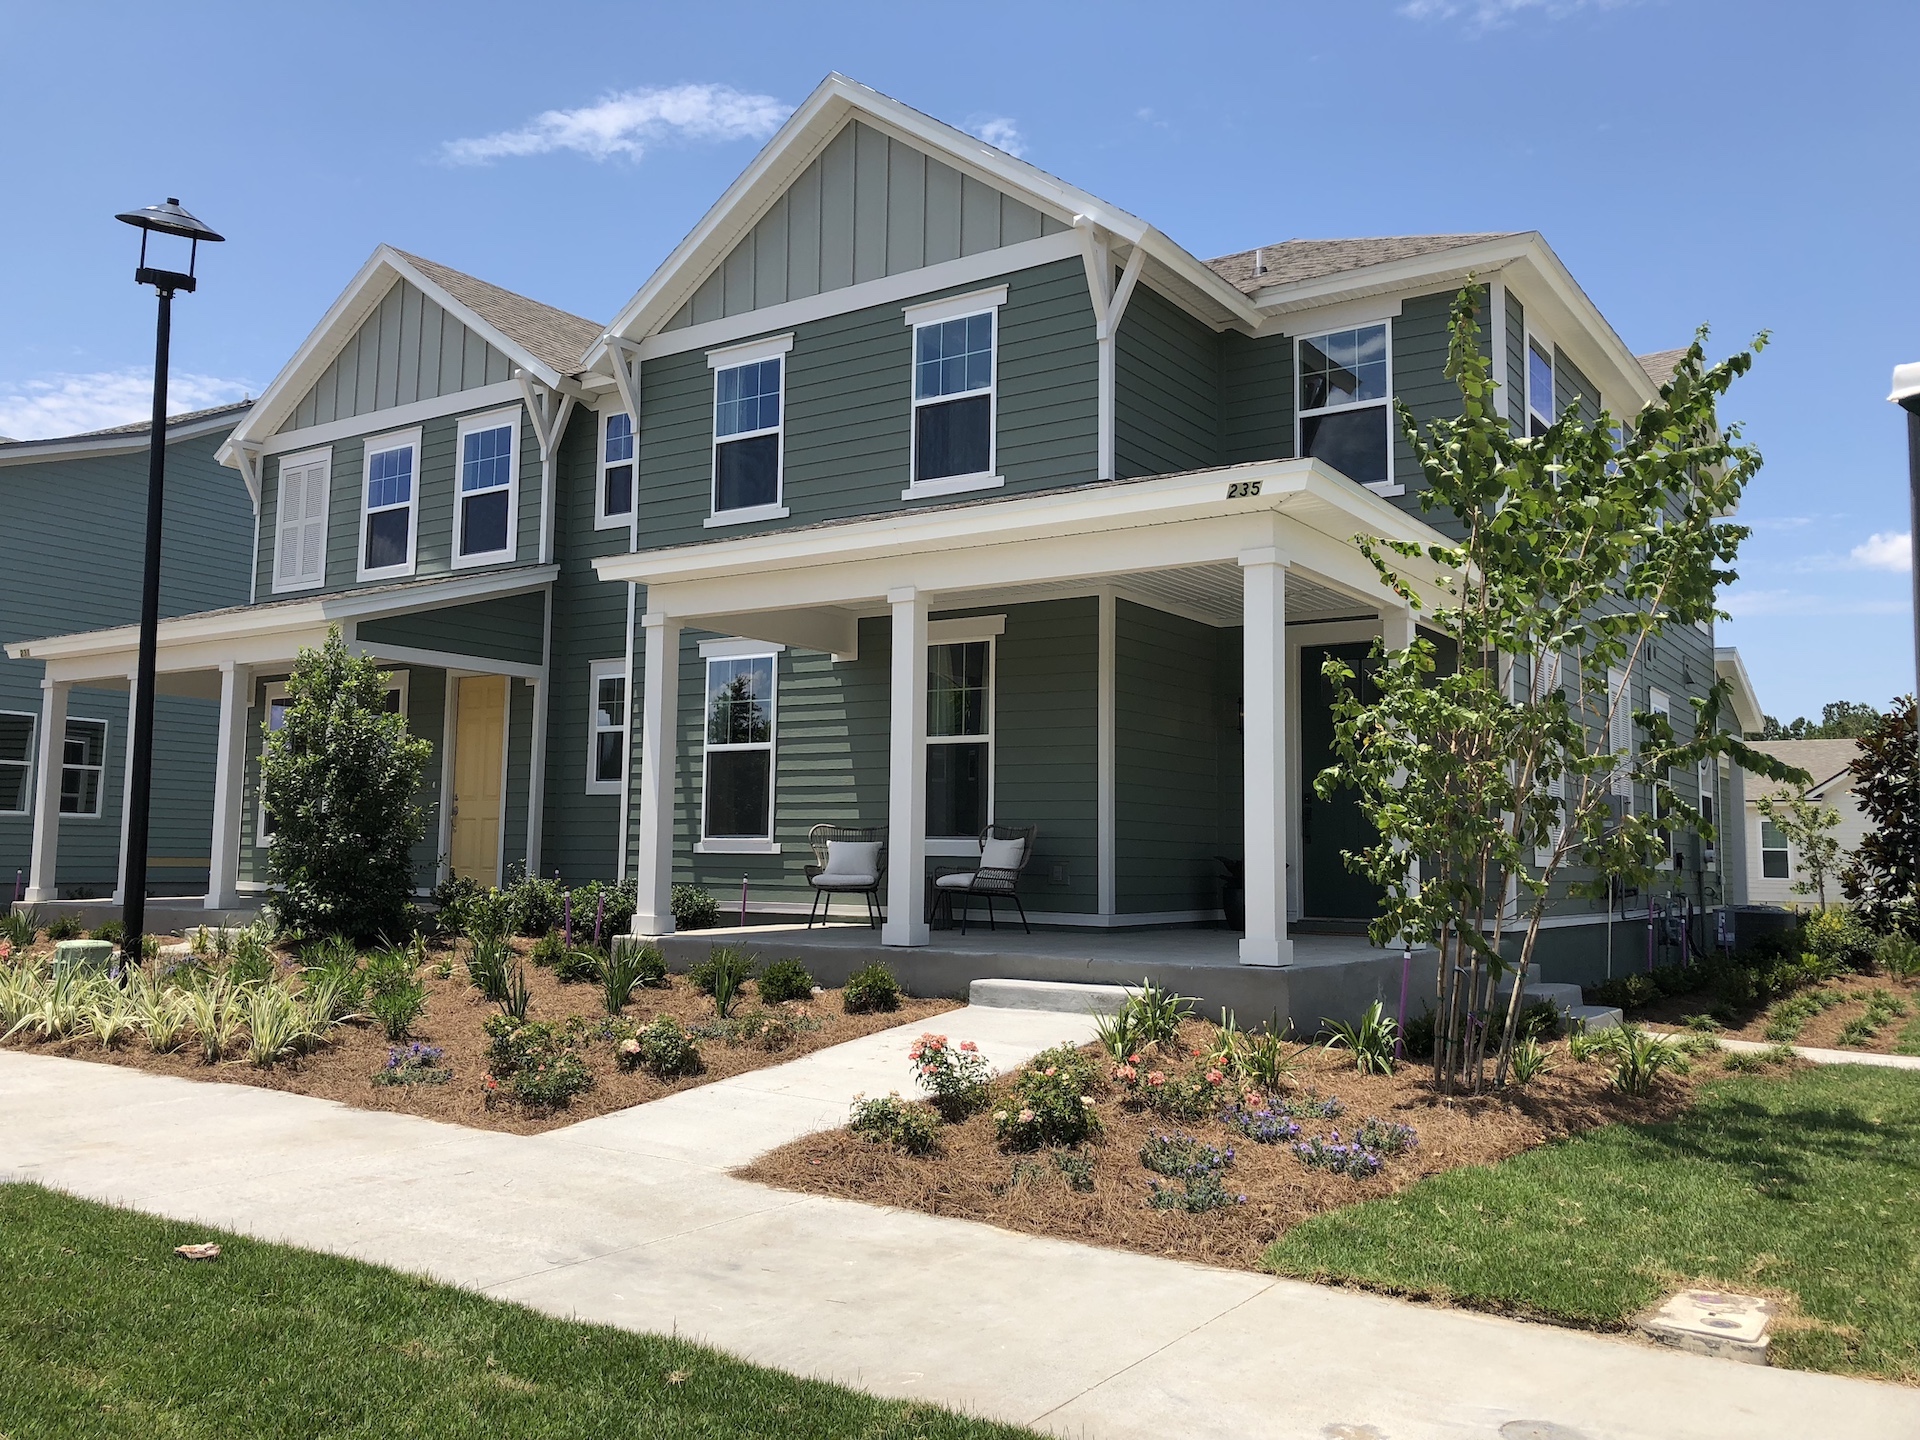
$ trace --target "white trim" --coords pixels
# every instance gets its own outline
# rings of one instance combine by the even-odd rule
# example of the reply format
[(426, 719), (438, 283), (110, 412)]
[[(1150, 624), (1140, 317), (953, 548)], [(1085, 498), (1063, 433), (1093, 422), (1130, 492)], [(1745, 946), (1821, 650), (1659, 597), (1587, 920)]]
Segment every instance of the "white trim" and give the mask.
[(703, 528), (721, 528), (763, 521), (788, 518), (791, 510), (781, 504), (774, 504), (742, 508), (713, 514), (703, 520)]
[[(1379, 482), (1355, 482), (1376, 494), (1393, 497), (1404, 493), (1404, 486), (1395, 483), (1395, 455), (1397, 430), (1394, 412), (1394, 324), (1391, 316), (1375, 320), (1340, 326), (1332, 330), (1293, 334), (1293, 372), (1294, 454), (1302, 455), (1304, 442), (1304, 423), (1309, 414), (1315, 417), (1380, 410), (1386, 434), (1385, 441), (1386, 478)], [(1375, 324), (1384, 328), (1385, 395), (1380, 399), (1317, 407), (1309, 410), (1301, 404), (1301, 346), (1311, 340), (1320, 340), (1344, 330), (1371, 328)]]
[(17, 765), (23, 770), (23, 777), (20, 809), (0, 810), (0, 817), (17, 818), (30, 816), (34, 813), (35, 775), (40, 717), (38, 713), (0, 709), (0, 716), (16, 716), (26, 718), (29, 725), (25, 758), (22, 762), (0, 758), (0, 765), (12, 766)]
[(377, 425), (381, 430), (393, 430), (475, 410), (495, 408), (523, 398), (519, 381), (509, 380), (374, 412), (370, 412), (297, 430), (285, 431), (255, 441), (262, 456), (278, 454), (294, 449), (355, 439)]
[[(356, 555), (356, 580), (360, 582), (379, 581), (411, 577), (416, 570), (421, 480), (421, 429), (417, 428), (367, 437), (363, 442), (359, 503), (359, 532)], [(371, 461), (376, 454), (390, 453), (403, 449), (410, 451), (409, 497), (404, 507), (397, 505), (382, 506), (379, 514), (405, 508), (408, 516), (408, 530), (405, 561), (373, 570), (366, 567), (366, 552), (369, 522), (373, 513), (369, 506), (369, 493)]]
[(1399, 318), (1403, 311), (1405, 295), (1395, 294), (1363, 297), (1287, 313), (1285, 333), (1293, 337), (1310, 337), (1374, 324), (1387, 323)]
[[(778, 853), (776, 848), (762, 850), (760, 846), (776, 847), (777, 826), (777, 750), (779, 731), (778, 709), (780, 654), (783, 647), (760, 644), (711, 657), (703, 656), (701, 674), (701, 764), (697, 853)], [(765, 836), (708, 836), (705, 829), (707, 821), (707, 786), (710, 770), (709, 757), (717, 750), (721, 753), (741, 753), (764, 749), (768, 757), (767, 832)], [(707, 698), (711, 682), (711, 666), (718, 661), (760, 659), (769, 660), (769, 694), (767, 698), (768, 739), (763, 742), (724, 743), (716, 748), (710, 740), (710, 723)], [(702, 852), (699, 847), (708, 844), (727, 846), (749, 845), (757, 848), (743, 850), (731, 849)]]
[[(0, 467), (64, 459), (128, 453), (146, 453), (150, 447), (150, 424), (137, 429), (100, 436), (51, 437), (37, 440), (10, 440), (0, 443)], [(245, 418), (251, 402), (243, 402), (221, 413), (186, 422), (170, 417), (166, 427), (166, 444), (171, 445), (222, 429), (237, 427)]]
[[(784, 493), (784, 432), (787, 415), (786, 381), (788, 370), (784, 349), (761, 354), (756, 346), (749, 346), (718, 354), (729, 357), (717, 364), (709, 357), (712, 385), (709, 413), (710, 455), (708, 494), (710, 514), (703, 523), (706, 527), (788, 517)], [(718, 451), (722, 444), (733, 444), (772, 436), (776, 441), (776, 493), (772, 503), (721, 510), (717, 507)], [(779, 364), (776, 425), (720, 436), (718, 429), (718, 379), (727, 371), (770, 362)], [(780, 337), (790, 343), (791, 337)]]
[(1495, 410), (1502, 419), (1510, 419), (1507, 403), (1509, 397), (1505, 286), (1504, 281), (1497, 272), (1486, 280), (1490, 353), (1489, 358)]
[[(1526, 433), (1532, 435), (1532, 418), (1539, 416), (1546, 425), (1552, 425), (1558, 418), (1557, 393), (1558, 389), (1557, 346), (1549, 334), (1535, 326), (1529, 314), (1525, 327), (1523, 355), (1523, 371), (1525, 391), (1523, 411), (1526, 421)], [(1533, 350), (1536, 345), (1544, 352), (1549, 374), (1549, 385), (1555, 394), (1548, 396), (1548, 406), (1543, 412), (1536, 407), (1533, 393)]]
[(778, 655), (788, 648), (783, 644), (744, 638), (725, 637), (700, 641), (698, 646), (699, 654), (703, 659), (748, 657), (764, 655)]
[[(594, 530), (631, 530), (637, 508), (638, 486), (639, 432), (628, 409), (617, 405), (597, 413), (594, 509)], [(624, 464), (630, 471), (628, 507), (616, 512), (606, 509), (608, 470)], [(607, 454), (609, 424), (616, 416), (626, 418), (631, 428), (629, 437), (633, 450), (632, 456), (624, 461), (609, 461)]]
[[(592, 795), (619, 795), (626, 787), (626, 772), (630, 762), (630, 677), (625, 657), (589, 661), (587, 751), (585, 793)], [(624, 713), (620, 725), (604, 727), (600, 722), (599, 690), (602, 680), (618, 679), (622, 684), (621, 709)], [(600, 778), (597, 772), (600, 736), (616, 732), (621, 738), (620, 774), (610, 780)]]
[(768, 840), (723, 838), (711, 840), (702, 839), (693, 846), (694, 853), (705, 855), (777, 855), (782, 853), (782, 846), (778, 841)]
[(928, 645), (939, 644), (964, 643), (994, 639), (1004, 634), (1006, 618), (1005, 613), (928, 621)]
[(793, 349), (794, 333), (781, 334), (709, 350), (706, 358), (709, 370), (735, 368), (785, 356)]
[[(518, 558), (519, 493), (521, 486), (521, 433), (523, 402), (508, 407), (462, 417), (457, 427), (453, 459), (453, 536), (450, 566), (454, 570), (512, 562)], [(462, 553), (467, 493), (462, 489), (465, 440), (470, 434), (502, 428), (509, 430), (510, 446), (508, 462), (506, 544), (502, 549), (466, 555)], [(475, 491), (473, 495), (484, 495), (490, 491)]]
[(356, 638), (348, 647), (356, 653), (368, 656), (384, 666), (417, 666), (446, 669), (478, 674), (498, 674), (521, 679), (538, 680), (542, 672), (541, 665), (501, 660), (477, 655), (448, 652), (419, 647), (393, 645)]
[(899, 493), (902, 500), (922, 500), (978, 491), (1002, 488), (1006, 484), (1005, 477), (995, 474), (949, 477), (910, 484)]
[[(324, 587), (330, 534), (331, 489), (331, 447), (285, 457), (281, 462), (276, 477), (276, 511), (272, 590), (275, 595)], [(290, 579), (284, 549), (288, 528), (284, 511), (288, 471), (307, 472), (317, 468), (322, 492), (322, 499), (317, 522), (320, 528), (318, 571), (309, 579), (295, 568)], [(296, 541), (296, 546), (305, 546), (303, 533)], [(310, 474), (305, 482), (309, 488), (314, 482)], [(314, 523), (304, 519), (300, 525)]]
[(1009, 288), (1005, 283), (984, 290), (906, 305), (902, 310), (904, 322), (910, 329), (967, 316), (1003, 306), (1007, 301)]
[(1107, 588), (1097, 596), (1097, 701), (1096, 754), (1097, 903), (1100, 916), (1109, 918), (1117, 913), (1117, 593)]
[(627, 590), (624, 661), (627, 684), (627, 713), (625, 718), (628, 729), (627, 747), (623, 762), (626, 772), (620, 794), (618, 838), (618, 853), (616, 857), (616, 883), (624, 883), (628, 873), (628, 853), (631, 825), (633, 750), (633, 714), (636, 685), (634, 673), (634, 642), (636, 622), (637, 587), (629, 583)]

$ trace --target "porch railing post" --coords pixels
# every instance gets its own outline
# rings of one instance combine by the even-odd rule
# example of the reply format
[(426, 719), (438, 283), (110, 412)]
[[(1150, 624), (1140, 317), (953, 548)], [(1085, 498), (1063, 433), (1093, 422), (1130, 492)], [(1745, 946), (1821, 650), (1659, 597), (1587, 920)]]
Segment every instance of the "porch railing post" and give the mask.
[(1287, 772), (1286, 755), (1286, 561), (1278, 548), (1262, 547), (1240, 554), (1243, 583), (1243, 686), (1245, 870), (1246, 927), (1238, 955), (1242, 964), (1283, 967), (1292, 963), (1292, 945), (1286, 929), (1287, 877), (1285, 829)]
[(238, 907), (238, 877), (246, 730), (252, 690), (252, 673), (249, 667), (224, 661), (220, 667), (221, 683), (208, 888), (203, 905), (210, 910), (226, 910)]
[(922, 946), (931, 938), (924, 914), (926, 851), (926, 760), (928, 606), (926, 597), (911, 586), (890, 591), (887, 597), (892, 611), (891, 652), (890, 767), (888, 834), (888, 908), (881, 943), (891, 946)]
[(641, 620), (645, 635), (645, 687), (642, 702), (642, 746), (638, 774), (640, 813), (636, 871), (637, 895), (631, 933), (644, 936), (670, 935), (675, 930), (671, 902), (675, 810), (674, 785), (681, 624), (676, 618), (649, 612)]
[(29, 904), (57, 901), (57, 860), (59, 843), (61, 782), (64, 758), (66, 721), (71, 684), (43, 679), (43, 702), (36, 748), (34, 813), (29, 878), (25, 899)]

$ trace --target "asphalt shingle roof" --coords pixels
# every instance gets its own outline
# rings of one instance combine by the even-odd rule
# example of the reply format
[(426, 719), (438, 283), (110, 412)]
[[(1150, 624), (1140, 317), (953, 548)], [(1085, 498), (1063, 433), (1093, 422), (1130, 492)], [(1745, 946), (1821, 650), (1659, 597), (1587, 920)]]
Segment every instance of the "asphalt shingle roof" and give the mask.
[(1208, 260), (1207, 265), (1244, 293), (1251, 294), (1266, 287), (1289, 284), (1503, 238), (1519, 232), (1490, 232), (1484, 233), (1317, 240), (1293, 239)]
[[(151, 423), (148, 419), (122, 425), (62, 436), (21, 439), (0, 436), (0, 445), (43, 445), (75, 440), (117, 435), (145, 434), (150, 430)], [(236, 420), (254, 404), (252, 398), (200, 410), (170, 414), (166, 420), (169, 428), (229, 414), (233, 415)]]
[(1850, 739), (1812, 739), (1750, 742), (1752, 748), (1809, 773), (1813, 783), (1806, 792), (1795, 786), (1753, 776), (1748, 782), (1748, 798), (1786, 797), (1823, 790), (1844, 773), (1860, 753), (1859, 741)]
[(1636, 359), (1655, 386), (1663, 386), (1672, 376), (1682, 358), (1686, 355), (1688, 346), (1637, 356)]
[(527, 352), (562, 375), (577, 373), (586, 350), (601, 336), (605, 327), (600, 323), (557, 309), (414, 254), (399, 251), (407, 260), (463, 304), (524, 347)]

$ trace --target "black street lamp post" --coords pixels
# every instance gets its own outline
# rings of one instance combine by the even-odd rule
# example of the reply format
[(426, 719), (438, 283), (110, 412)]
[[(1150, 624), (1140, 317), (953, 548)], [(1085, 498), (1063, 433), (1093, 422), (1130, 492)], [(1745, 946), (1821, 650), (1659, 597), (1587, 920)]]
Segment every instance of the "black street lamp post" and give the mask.
[(1888, 398), (1901, 406), (1907, 413), (1910, 496), (1910, 523), (1909, 538), (1912, 569), (1914, 644), (1917, 683), (1920, 683), (1920, 362), (1898, 365), (1894, 370), (1892, 392)]
[[(155, 286), (158, 303), (140, 632), (129, 754), (127, 837), (122, 858), (123, 956), (132, 964), (141, 960), (148, 853), (166, 442), (166, 413), (172, 296), (177, 292), (194, 293), (198, 242), (222, 242), (223, 238), (182, 208), (177, 198), (169, 197), (165, 203), (114, 217), (142, 230), (140, 262), (135, 275), (136, 284)], [(147, 266), (148, 235), (155, 232), (189, 239), (191, 246), (186, 274)]]

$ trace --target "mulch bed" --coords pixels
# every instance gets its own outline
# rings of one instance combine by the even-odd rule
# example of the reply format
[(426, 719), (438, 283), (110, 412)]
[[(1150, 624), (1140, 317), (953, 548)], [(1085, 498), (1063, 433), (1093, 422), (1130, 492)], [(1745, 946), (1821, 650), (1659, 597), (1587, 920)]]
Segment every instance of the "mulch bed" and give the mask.
[[(1179, 1122), (1128, 1107), (1104, 1084), (1095, 1097), (1104, 1133), (1080, 1152), (1093, 1160), (1093, 1190), (1076, 1190), (1048, 1150), (1021, 1155), (1000, 1147), (991, 1112), (1006, 1105), (1011, 1082), (997, 1081), (988, 1109), (942, 1129), (939, 1153), (919, 1159), (841, 1129), (803, 1137), (734, 1172), (745, 1179), (792, 1189), (994, 1224), (1004, 1228), (1210, 1264), (1252, 1269), (1281, 1232), (1320, 1212), (1395, 1193), (1424, 1177), (1461, 1166), (1489, 1164), (1558, 1137), (1614, 1122), (1664, 1120), (1688, 1108), (1696, 1083), (1720, 1072), (1709, 1058), (1688, 1077), (1661, 1077), (1652, 1096), (1634, 1100), (1612, 1090), (1604, 1064), (1573, 1062), (1562, 1043), (1553, 1045), (1555, 1067), (1526, 1087), (1477, 1096), (1440, 1097), (1430, 1088), (1430, 1067), (1410, 1062), (1392, 1076), (1361, 1075), (1345, 1051), (1303, 1051), (1290, 1095), (1337, 1097), (1343, 1108), (1337, 1119), (1301, 1119), (1301, 1140), (1338, 1130), (1344, 1140), (1369, 1116), (1415, 1127), (1418, 1147), (1387, 1160), (1380, 1175), (1359, 1180), (1306, 1167), (1287, 1144), (1259, 1144), (1214, 1118)], [(1152, 1209), (1148, 1203), (1154, 1181), (1166, 1182), (1143, 1165), (1139, 1153), (1151, 1136), (1178, 1133), (1235, 1153), (1224, 1186), (1246, 1202), (1200, 1213)], [(1212, 1042), (1213, 1027), (1188, 1021), (1179, 1043), (1202, 1050)], [(1104, 1077), (1111, 1063), (1100, 1055), (1097, 1068)]]
[[(524, 1134), (543, 1132), (741, 1073), (770, 1066), (883, 1029), (924, 1021), (958, 1006), (959, 1001), (902, 997), (896, 1011), (847, 1015), (838, 989), (766, 1009), (817, 1021), (817, 1028), (801, 1029), (778, 1051), (719, 1039), (701, 1040), (702, 1072), (664, 1080), (642, 1069), (621, 1071), (611, 1042), (592, 1041), (583, 1052), (596, 1081), (563, 1108), (547, 1113), (531, 1111), (502, 1096), (489, 1109), (482, 1080), (489, 1067), (484, 1022), (499, 1011), (467, 981), (464, 966), (455, 959), (451, 978), (435, 978), (431, 962), (452, 957), (452, 951), (437, 951), (421, 976), (429, 998), (410, 1038), (445, 1051), (440, 1065), (453, 1071), (447, 1084), (374, 1085), (373, 1076), (385, 1067), (391, 1045), (377, 1023), (356, 1020), (333, 1027), (328, 1045), (265, 1070), (242, 1058), (209, 1066), (188, 1046), (174, 1053), (156, 1054), (139, 1035), (108, 1051), (91, 1037), (48, 1043), (23, 1032), (4, 1043), (7, 1048), (108, 1063), (189, 1079), (250, 1085), (339, 1101), (360, 1108), (404, 1113), (473, 1127)], [(523, 968), (532, 997), (527, 1018), (562, 1022), (574, 1015), (596, 1024), (606, 1014), (597, 985), (560, 983), (551, 972), (526, 962)], [(712, 999), (696, 990), (684, 975), (671, 975), (666, 989), (639, 989), (623, 1014), (640, 1026), (665, 1013), (688, 1025), (715, 1019)], [(743, 1015), (761, 1004), (750, 988), (733, 1013)], [(516, 943), (523, 956), (532, 942)]]
[[(1853, 1049), (1868, 1053), (1897, 1054), (1904, 1033), (1920, 1011), (1920, 981), (1851, 974), (1808, 988), (1847, 996), (1844, 1001), (1809, 1018), (1791, 1043), (1804, 1046)], [(1720, 1002), (1706, 992), (1667, 997), (1632, 1011), (1628, 1019), (1652, 1027), (1683, 1028), (1687, 1017), (1709, 1012)], [(1866, 995), (1877, 990), (1890, 990), (1906, 1004), (1907, 1015), (1893, 1019), (1863, 1043), (1841, 1047), (1840, 1036), (1848, 1022), (1866, 1013)], [(1765, 1033), (1772, 1006), (1738, 1012), (1724, 1030), (1713, 1032), (1723, 1038), (1772, 1043)]]

